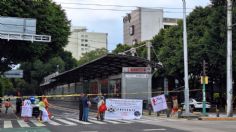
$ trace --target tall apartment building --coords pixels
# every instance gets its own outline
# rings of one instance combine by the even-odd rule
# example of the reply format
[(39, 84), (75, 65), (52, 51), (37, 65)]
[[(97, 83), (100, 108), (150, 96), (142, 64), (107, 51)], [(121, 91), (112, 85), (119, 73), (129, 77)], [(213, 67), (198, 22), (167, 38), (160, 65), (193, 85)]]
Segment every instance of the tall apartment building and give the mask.
[(83, 53), (89, 52), (93, 50), (100, 49), (98, 48), (103, 48), (107, 49), (107, 38), (108, 34), (106, 33), (91, 32), (87, 32), (87, 31), (86, 27), (72, 27), (71, 30), (71, 34), (69, 37), (69, 41), (68, 45), (64, 48), (66, 51), (70, 51), (72, 54), (72, 56), (78, 60), (81, 58)]
[(154, 36), (158, 34), (161, 29), (170, 26), (177, 25), (177, 23), (178, 19), (170, 18), (164, 18), (163, 15), (163, 11), (162, 9), (158, 9), (144, 8), (139, 7), (138, 9), (134, 10), (130, 13), (126, 15), (123, 19), (123, 32), (124, 44), (127, 44), (132, 45), (138, 42), (139, 42), (152, 39)]

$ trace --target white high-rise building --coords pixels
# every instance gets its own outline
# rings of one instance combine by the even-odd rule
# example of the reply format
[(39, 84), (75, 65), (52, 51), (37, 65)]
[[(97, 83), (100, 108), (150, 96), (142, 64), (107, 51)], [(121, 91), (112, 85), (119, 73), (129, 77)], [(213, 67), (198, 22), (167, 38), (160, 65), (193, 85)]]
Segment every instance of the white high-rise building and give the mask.
[(161, 9), (143, 8), (139, 7), (138, 9), (134, 10), (130, 13), (126, 15), (123, 19), (123, 32), (124, 44), (127, 44), (132, 45), (139, 42), (152, 39), (155, 35), (157, 35), (162, 28), (165, 28), (169, 26), (177, 25), (177, 23), (178, 19), (172, 18), (164, 18), (163, 15), (163, 10)]
[(108, 34), (106, 33), (91, 32), (87, 32), (87, 31), (86, 27), (72, 27), (71, 30), (71, 34), (69, 37), (69, 42), (64, 49), (67, 51), (69, 51), (73, 54), (71, 55), (78, 60), (81, 58), (83, 53), (90, 52), (90, 51), (98, 49), (103, 48), (107, 49), (107, 38)]

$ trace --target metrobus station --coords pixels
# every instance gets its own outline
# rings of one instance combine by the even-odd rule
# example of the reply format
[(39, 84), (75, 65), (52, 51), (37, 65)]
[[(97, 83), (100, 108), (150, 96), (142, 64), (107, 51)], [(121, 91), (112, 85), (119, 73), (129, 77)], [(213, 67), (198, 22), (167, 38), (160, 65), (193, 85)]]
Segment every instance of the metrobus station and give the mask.
[[(52, 95), (52, 99), (54, 98), (53, 95), (67, 95), (74, 94), (85, 93), (96, 96), (96, 95), (101, 94), (108, 98), (136, 99), (140, 99), (144, 100), (145, 106), (147, 102), (152, 96), (152, 75), (157, 69), (162, 66), (157, 63), (139, 57), (123, 55), (108, 54), (99, 58), (80, 66), (70, 70), (64, 72), (59, 74), (53, 74), (45, 77), (44, 82), (40, 85), (46, 95)], [(75, 101), (79, 99), (78, 97), (63, 97), (58, 99), (73, 100)]]

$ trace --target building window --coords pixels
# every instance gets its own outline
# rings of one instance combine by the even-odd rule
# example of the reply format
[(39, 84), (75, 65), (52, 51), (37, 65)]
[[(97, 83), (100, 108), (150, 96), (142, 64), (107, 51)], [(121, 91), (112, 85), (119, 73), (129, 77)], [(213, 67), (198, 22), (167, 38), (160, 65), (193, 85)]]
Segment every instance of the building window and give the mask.
[(84, 46), (84, 44), (81, 44), (81, 46)]
[(84, 48), (81, 48), (82, 51), (84, 51)]
[(84, 42), (84, 39), (81, 39), (81, 42)]
[(86, 39), (83, 41), (88, 42), (88, 40)]
[(133, 25), (129, 27), (129, 33), (131, 36), (134, 35), (134, 25)]
[(85, 35), (86, 39), (88, 36), (89, 35)]
[(84, 35), (81, 35), (81, 37), (84, 37)]
[(86, 44), (83, 46), (88, 46), (88, 44)]

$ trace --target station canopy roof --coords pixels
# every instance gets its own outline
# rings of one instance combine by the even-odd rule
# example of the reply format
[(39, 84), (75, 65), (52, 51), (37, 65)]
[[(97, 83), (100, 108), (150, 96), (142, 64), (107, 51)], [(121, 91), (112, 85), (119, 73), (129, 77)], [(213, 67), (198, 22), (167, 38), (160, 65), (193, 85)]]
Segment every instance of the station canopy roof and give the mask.
[(64, 84), (69, 83), (78, 82), (82, 80), (89, 80), (97, 78), (104, 79), (104, 78), (108, 78), (108, 76), (115, 75), (122, 73), (122, 67), (147, 67), (148, 65), (153, 68), (160, 68), (161, 66), (157, 63), (147, 60), (146, 59), (134, 56), (120, 55), (112, 54), (108, 54), (82, 65), (73, 69), (64, 72), (60, 74), (53, 78), (53, 79), (57, 80), (52, 83), (60, 84)]

